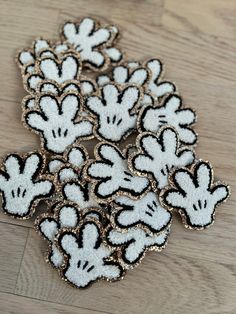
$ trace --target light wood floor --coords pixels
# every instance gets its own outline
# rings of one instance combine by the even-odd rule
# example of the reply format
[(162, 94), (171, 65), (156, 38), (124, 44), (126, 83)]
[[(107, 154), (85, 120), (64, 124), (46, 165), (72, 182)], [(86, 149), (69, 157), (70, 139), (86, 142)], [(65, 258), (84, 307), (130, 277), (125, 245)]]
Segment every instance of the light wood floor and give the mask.
[(168, 248), (161, 254), (151, 253), (145, 258), (141, 266), (129, 272), (124, 281), (112, 284), (101, 282), (84, 291), (75, 290), (62, 282), (56, 273), (43, 260), (45, 245), (32, 228), (32, 221), (21, 222), (13, 220), (0, 213), (0, 313), (18, 314), (79, 313), (83, 314), (102, 313), (145, 313), (152, 314), (218, 313), (223, 314), (236, 313), (236, 126), (236, 0), (230, 0), (127, 0), (68, 0), (64, 1), (46, 0), (0, 0), (0, 155), (14, 151), (28, 151), (38, 147), (38, 138), (22, 127), (20, 103), (24, 94), (19, 71), (14, 62), (14, 57), (17, 49), (28, 46), (34, 38), (41, 35), (51, 38), (57, 36), (58, 27), (65, 19), (90, 15), (107, 18), (118, 25), (123, 31), (123, 37), (120, 43), (129, 58), (138, 59), (157, 56), (166, 62), (166, 77), (176, 83), (186, 105), (190, 105), (196, 109), (199, 117), (196, 129), (199, 134), (198, 156), (213, 163), (216, 176), (225, 180), (232, 188), (232, 195), (230, 200), (218, 210), (215, 225), (207, 231), (201, 232), (186, 231), (177, 218), (174, 222)]

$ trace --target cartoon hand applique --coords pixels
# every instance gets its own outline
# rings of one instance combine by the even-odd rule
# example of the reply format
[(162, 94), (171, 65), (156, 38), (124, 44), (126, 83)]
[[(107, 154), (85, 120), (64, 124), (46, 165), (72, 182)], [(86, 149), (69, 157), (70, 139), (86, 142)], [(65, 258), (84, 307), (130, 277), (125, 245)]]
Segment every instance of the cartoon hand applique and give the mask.
[(120, 231), (112, 228), (108, 229), (106, 236), (107, 241), (110, 246), (117, 247), (121, 248), (121, 256), (123, 261), (126, 265), (127, 268), (134, 265), (139, 263), (144, 256), (145, 252), (150, 251), (161, 251), (165, 247), (167, 243), (167, 239), (170, 232), (169, 228), (165, 229), (161, 234), (155, 235), (151, 235), (149, 234), (141, 228), (137, 228), (133, 227), (125, 231)]
[(93, 192), (98, 199), (101, 199), (101, 201), (107, 201), (108, 198), (114, 199), (119, 193), (123, 192), (132, 197), (137, 197), (142, 195), (148, 190), (149, 186), (149, 182), (147, 178), (136, 176), (131, 173), (128, 168), (127, 161), (123, 155), (116, 146), (106, 143), (101, 143), (96, 146), (95, 151), (95, 155), (97, 159), (89, 164), (87, 168), (87, 173), (90, 178), (95, 181), (93, 188)]
[(40, 176), (45, 161), (41, 154), (36, 152), (26, 155), (22, 157), (15, 154), (8, 155), (4, 161), (0, 171), (0, 191), (2, 194), (2, 207), (4, 212), (16, 218), (28, 218), (33, 215), (36, 205), (40, 200), (51, 196), (54, 190), (54, 186), (52, 182), (46, 178)]
[(70, 55), (66, 55), (58, 62), (55, 60), (49, 57), (41, 59), (39, 62), (39, 68), (42, 73), (46, 79), (54, 81), (60, 84), (70, 80), (77, 79), (81, 71), (81, 64), (79, 60), (75, 55), (71, 54)]
[(110, 84), (105, 86), (101, 90), (102, 97), (95, 96), (91, 96), (87, 98), (86, 104), (86, 108), (97, 118), (97, 124), (95, 132), (97, 137), (100, 139), (104, 139), (110, 141), (114, 143), (118, 143), (136, 129), (136, 125), (137, 115), (131, 111), (138, 104), (140, 97), (140, 92), (138, 88), (134, 86), (127, 86), (121, 92), (114, 84)]
[(185, 227), (192, 229), (202, 229), (212, 225), (214, 221), (215, 211), (216, 207), (221, 203), (226, 200), (230, 193), (228, 186), (220, 182), (213, 183), (214, 180), (213, 171), (209, 162), (199, 161), (189, 170), (184, 168), (176, 170), (173, 174), (171, 178), (172, 187), (162, 193), (162, 200), (167, 206), (178, 210), (182, 217)]
[(67, 263), (62, 272), (63, 277), (77, 288), (84, 288), (95, 281), (103, 278), (110, 281), (118, 280), (122, 276), (123, 272), (122, 267), (116, 262), (109, 260), (113, 251), (113, 250), (104, 244), (101, 237), (101, 233), (99, 225), (93, 221), (87, 221), (82, 223), (80, 227), (75, 231), (65, 231), (59, 234), (57, 243), (67, 256)]
[(68, 149), (64, 152), (63, 157), (61, 156), (56, 156), (52, 159), (49, 161), (48, 166), (49, 173), (56, 175), (57, 175), (59, 182), (62, 182), (67, 181), (73, 179), (78, 180), (80, 175), (80, 172), (85, 162), (88, 158), (88, 154), (85, 148), (81, 145), (76, 144), (78, 145), (74, 145)]
[(130, 160), (130, 164), (133, 172), (141, 175), (151, 177), (152, 180), (154, 180), (154, 184), (158, 189), (162, 189), (164, 187), (168, 184), (168, 176), (171, 171), (174, 167), (178, 167), (185, 166), (192, 164), (195, 158), (193, 151), (185, 147), (179, 148), (179, 143), (178, 136), (175, 130), (169, 127), (167, 127), (162, 129), (159, 135), (157, 136), (154, 134), (146, 132), (142, 133), (137, 139), (137, 147), (139, 148), (139, 152), (131, 155)]
[(104, 74), (99, 75), (96, 80), (98, 85), (99, 86), (103, 86), (109, 83), (115, 83), (121, 85), (133, 84), (141, 88), (144, 93), (144, 94), (140, 102), (140, 107), (141, 107), (146, 104), (153, 104), (154, 100), (151, 95), (145, 93), (146, 87), (148, 83), (150, 77), (150, 73), (148, 69), (145, 67), (143, 67), (138, 64), (134, 66), (132, 66), (133, 62), (127, 63), (128, 64), (121, 65), (113, 68), (111, 76)]
[(93, 125), (90, 121), (85, 118), (75, 121), (81, 109), (81, 98), (75, 94), (66, 94), (58, 103), (57, 98), (51, 95), (44, 95), (39, 98), (38, 104), (39, 110), (29, 110), (24, 113), (24, 118), (26, 125), (40, 135), (45, 149), (53, 153), (62, 154), (68, 146), (72, 144), (79, 139), (91, 138)]
[(62, 32), (63, 36), (67, 42), (69, 42), (80, 55), (81, 59), (85, 65), (95, 70), (105, 68), (107, 61), (105, 57), (105, 53), (99, 48), (109, 45), (112, 34), (110, 30), (106, 28), (100, 27), (93, 19), (89, 18), (84, 18), (77, 24), (71, 22), (67, 22), (63, 25)]
[(191, 125), (196, 122), (196, 114), (192, 109), (188, 108), (182, 108), (182, 101), (180, 97), (176, 95), (171, 95), (165, 99), (164, 103), (160, 106), (147, 106), (143, 108), (140, 112), (138, 119), (138, 129), (140, 132), (149, 131), (156, 133), (159, 131), (162, 126), (167, 125), (174, 127), (178, 133), (180, 141), (184, 144), (192, 145), (196, 143), (197, 139), (196, 133), (191, 129)]
[(55, 244), (55, 238), (59, 230), (63, 228), (76, 228), (80, 220), (80, 215), (78, 210), (76, 207), (69, 205), (64, 205), (59, 204), (55, 209), (53, 214), (44, 214), (40, 217), (37, 218), (35, 222), (35, 226), (37, 230), (50, 244), (47, 259), (51, 264), (52, 266), (57, 268), (61, 266), (64, 260), (63, 254), (59, 251)]
[(125, 196), (121, 196), (115, 199), (114, 203), (122, 208), (117, 211), (113, 214), (114, 224), (120, 228), (125, 229), (136, 226), (142, 226), (148, 229), (153, 233), (157, 233), (161, 231), (167, 227), (171, 222), (172, 214), (160, 205), (157, 195), (153, 192), (148, 192), (145, 196), (137, 200), (133, 200)]

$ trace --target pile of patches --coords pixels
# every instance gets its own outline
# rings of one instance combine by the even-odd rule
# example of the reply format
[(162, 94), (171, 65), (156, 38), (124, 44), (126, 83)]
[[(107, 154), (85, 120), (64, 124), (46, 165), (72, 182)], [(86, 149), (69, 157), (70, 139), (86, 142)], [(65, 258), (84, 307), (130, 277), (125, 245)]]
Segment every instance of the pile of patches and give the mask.
[[(15, 218), (26, 219), (32, 216), (39, 202), (44, 199), (49, 211), (36, 217), (35, 226), (40, 235), (48, 241), (47, 261), (56, 269), (64, 280), (76, 287), (83, 288), (100, 279), (114, 281), (124, 277), (126, 271), (139, 264), (147, 251), (160, 251), (166, 246), (170, 231), (173, 209), (179, 213), (186, 228), (200, 230), (210, 226), (214, 220), (216, 206), (227, 199), (229, 195), (229, 187), (221, 182), (214, 183), (213, 171), (210, 164), (195, 157), (194, 148), (197, 142), (197, 135), (192, 128), (196, 120), (196, 114), (192, 109), (184, 107), (173, 83), (162, 79), (163, 67), (159, 59), (151, 59), (145, 62), (125, 62), (121, 50), (115, 45), (119, 37), (118, 27), (111, 25), (102, 25), (90, 18), (84, 18), (77, 22), (67, 22), (63, 25), (60, 42), (53, 42), (42, 39), (35, 40), (31, 48), (22, 50), (16, 58), (21, 70), (25, 89), (29, 94), (22, 101), (22, 118), (24, 126), (39, 135), (41, 142), (41, 149), (23, 155), (9, 154), (2, 163), (0, 173), (0, 184), (3, 211)], [(94, 150), (94, 156), (89, 156), (85, 147), (81, 145), (81, 141), (88, 141), (94, 137), (99, 141)], [(132, 143), (133, 136), (123, 150), (120, 145), (133, 132), (136, 136), (136, 142)]]

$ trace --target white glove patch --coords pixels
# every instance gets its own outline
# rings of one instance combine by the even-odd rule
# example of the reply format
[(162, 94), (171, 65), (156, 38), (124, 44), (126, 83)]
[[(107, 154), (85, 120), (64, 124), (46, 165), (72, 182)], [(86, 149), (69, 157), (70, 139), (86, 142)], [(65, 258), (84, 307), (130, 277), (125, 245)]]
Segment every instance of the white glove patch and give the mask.
[(0, 175), (0, 191), (2, 194), (2, 207), (4, 212), (16, 218), (26, 219), (33, 215), (37, 204), (41, 199), (50, 197), (54, 191), (54, 184), (46, 177), (41, 176), (42, 169), (44, 168), (45, 160), (43, 156), (39, 152), (35, 152), (22, 156), (14, 154), (8, 155), (1, 166)]
[[(79, 52), (81, 59), (83, 62), (84, 66), (88, 67), (94, 70), (104, 70), (108, 66), (110, 57), (113, 61), (121, 59), (121, 54), (119, 50), (111, 50), (111, 42), (115, 39), (116, 35), (113, 30), (108, 27), (102, 27), (94, 20), (90, 18), (84, 18), (78, 23), (67, 22), (63, 25), (62, 32), (63, 37), (69, 44), (73, 46), (76, 51)], [(100, 48), (109, 48), (108, 50)]]
[(160, 205), (157, 194), (153, 192), (148, 192), (145, 196), (137, 200), (133, 200), (125, 196), (121, 196), (115, 199), (114, 203), (123, 209), (116, 211), (113, 215), (114, 222), (120, 229), (126, 229), (131, 227), (138, 226), (146, 228), (150, 231), (154, 233), (158, 233), (165, 229), (171, 222), (172, 214)]
[(77, 94), (68, 93), (58, 102), (57, 98), (51, 95), (43, 95), (38, 102), (38, 110), (29, 110), (24, 113), (24, 118), (26, 125), (36, 133), (40, 134), (44, 148), (50, 152), (59, 154), (63, 154), (66, 148), (74, 143), (78, 140), (92, 137), (92, 132), (93, 124), (86, 118), (75, 121), (81, 109), (81, 99)]
[(208, 162), (200, 161), (193, 166), (191, 171), (184, 168), (176, 170), (172, 175), (171, 182), (173, 187), (169, 188), (163, 193), (162, 198), (163, 201), (167, 206), (178, 210), (182, 217), (184, 223), (187, 228), (194, 229), (203, 229), (213, 224), (215, 215), (215, 208), (229, 197), (229, 187), (226, 185), (220, 182), (213, 183), (214, 180), (212, 167)]
[(82, 183), (77, 180), (69, 180), (71, 181), (65, 183), (62, 187), (62, 192), (64, 199), (65, 199), (72, 202), (77, 204), (81, 209), (84, 209), (92, 207), (100, 208), (100, 207), (99, 203), (95, 200), (91, 191), (91, 186), (92, 185), (87, 182)]
[(96, 136), (101, 140), (105, 140), (110, 141), (114, 143), (118, 143), (123, 140), (136, 129), (136, 125), (137, 115), (132, 111), (138, 104), (140, 97), (140, 91), (137, 87), (133, 86), (128, 86), (122, 90), (119, 90), (117, 86), (113, 84), (108, 84), (101, 89), (102, 97), (94, 96), (89, 96), (86, 102), (86, 107), (97, 119), (97, 125), (95, 131)]
[(142, 177), (136, 176), (131, 173), (128, 168), (127, 161), (124, 156), (119, 149), (115, 146), (110, 144), (105, 143), (101, 143), (96, 146), (95, 150), (96, 160), (90, 163), (87, 169), (87, 173), (90, 178), (95, 182), (93, 185), (93, 192), (96, 197), (105, 203), (109, 199), (114, 199), (117, 195), (121, 194), (125, 194), (130, 196), (134, 198), (140, 197), (147, 191), (149, 187), (149, 183), (148, 179)]
[(155, 133), (159, 131), (162, 126), (173, 126), (178, 133), (181, 143), (191, 145), (195, 144), (197, 140), (197, 136), (195, 132), (191, 129), (191, 125), (196, 122), (196, 114), (192, 109), (188, 108), (181, 108), (182, 101), (180, 97), (176, 95), (171, 95), (165, 99), (163, 105), (159, 106), (147, 106), (143, 108), (140, 112), (138, 119), (138, 129), (140, 132), (149, 131)]
[(57, 54), (62, 54), (68, 51), (69, 49), (68, 45), (65, 43), (60, 42), (54, 43), (49, 42), (49, 41), (42, 38), (38, 38), (40, 39), (35, 40), (32, 45), (32, 48), (24, 49), (19, 52), (17, 56), (17, 62), (22, 71), (22, 75), (23, 74), (31, 73), (35, 71), (35, 63), (39, 57), (53, 57)]
[(65, 267), (62, 272), (63, 278), (70, 282), (73, 285), (78, 288), (85, 288), (90, 284), (100, 279), (105, 279), (111, 281), (117, 280), (123, 275), (123, 270), (119, 263), (111, 261), (112, 249), (103, 243), (101, 230), (99, 225), (93, 221), (88, 221), (81, 224), (81, 225), (75, 232), (71, 231), (65, 231), (60, 233), (58, 237), (58, 245), (64, 252), (67, 256), (67, 262)]

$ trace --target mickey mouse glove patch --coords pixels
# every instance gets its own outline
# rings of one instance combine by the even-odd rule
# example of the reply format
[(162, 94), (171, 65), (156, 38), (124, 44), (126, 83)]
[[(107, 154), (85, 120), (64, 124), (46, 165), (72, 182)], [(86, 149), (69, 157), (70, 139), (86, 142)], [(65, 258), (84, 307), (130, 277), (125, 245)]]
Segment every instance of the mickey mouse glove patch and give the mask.
[(168, 125), (173, 127), (177, 131), (180, 142), (186, 145), (191, 145), (196, 144), (197, 140), (197, 135), (191, 127), (196, 121), (196, 114), (192, 109), (188, 108), (182, 108), (182, 101), (180, 97), (176, 95), (171, 95), (166, 98), (161, 106), (155, 106), (149, 105), (145, 107), (140, 111), (138, 119), (138, 128), (140, 132), (150, 131), (151, 132), (156, 133), (160, 130), (162, 126)]
[(2, 196), (2, 208), (5, 213), (16, 218), (26, 219), (33, 215), (37, 204), (41, 199), (48, 198), (54, 193), (54, 185), (52, 180), (42, 175), (41, 177), (41, 172), (45, 165), (45, 158), (38, 152), (31, 153), (21, 156), (17, 154), (11, 154), (6, 157), (1, 166), (0, 175), (0, 189)]
[(65, 202), (59, 202), (53, 209), (53, 213), (47, 213), (43, 214), (36, 219), (35, 224), (36, 231), (49, 243), (49, 247), (46, 256), (46, 261), (50, 263), (54, 268), (62, 268), (65, 261), (65, 258), (63, 254), (56, 244), (56, 238), (58, 234), (64, 230), (73, 230), (77, 228), (81, 224), (84, 219), (92, 219), (102, 224), (105, 216), (98, 208), (92, 207), (88, 208), (87, 210), (83, 210), (79, 207), (73, 203), (64, 201)]
[(97, 120), (97, 124), (95, 130), (96, 137), (100, 140), (106, 140), (114, 143), (118, 143), (123, 140), (136, 129), (136, 124), (137, 116), (133, 109), (138, 105), (140, 98), (141, 94), (139, 89), (135, 86), (128, 86), (124, 89), (120, 89), (114, 84), (108, 84), (101, 89), (101, 97), (95, 96), (88, 97), (86, 104), (86, 108), (95, 116)]
[(61, 84), (72, 83), (78, 79), (81, 71), (81, 62), (76, 55), (72, 53), (67, 54), (59, 57), (53, 56), (49, 56), (41, 58), (36, 61), (35, 67), (35, 71), (29, 74), (24, 77), (24, 84), (25, 88), (28, 92), (32, 93), (36, 92), (38, 87), (40, 83), (43, 83), (43, 87), (40, 87), (41, 91), (51, 91), (56, 94), (56, 89), (58, 89)]
[(60, 55), (69, 51), (69, 47), (66, 43), (60, 42), (58, 42), (54, 43), (48, 40), (42, 39), (44, 38), (39, 38), (34, 41), (31, 48), (26, 48), (20, 51), (17, 55), (16, 59), (17, 63), (21, 70), (23, 75), (25, 75), (28, 73), (33, 73), (35, 70), (35, 64), (38, 59), (42, 57), (55, 57), (55, 55)]
[(148, 192), (145, 196), (138, 200), (133, 200), (125, 196), (121, 196), (115, 199), (114, 204), (121, 208), (116, 211), (112, 213), (115, 225), (121, 229), (125, 229), (136, 226), (147, 228), (148, 231), (155, 233), (161, 232), (163, 230), (171, 223), (172, 214), (160, 205), (158, 198), (156, 193), (152, 192)]
[(62, 273), (63, 278), (77, 288), (83, 288), (100, 279), (105, 279), (109, 281), (114, 281), (120, 279), (123, 274), (123, 270), (119, 263), (113, 260), (111, 256), (114, 250), (105, 243), (102, 238), (102, 233), (99, 224), (94, 221), (85, 221), (74, 231), (62, 231), (59, 235), (57, 241), (57, 245), (63, 252), (66, 258), (66, 263)]
[(93, 192), (96, 198), (102, 202), (106, 202), (113, 199), (117, 196), (121, 194), (129, 195), (130, 197), (137, 198), (142, 196), (149, 188), (149, 183), (148, 179), (132, 174), (128, 168), (128, 164), (126, 158), (119, 149), (115, 146), (111, 144), (105, 143), (101, 143), (96, 146), (95, 157), (96, 155), (96, 160), (89, 163), (87, 169), (87, 173), (88, 177), (92, 180), (93, 184)]
[(118, 30), (111, 27), (104, 27), (100, 26), (98, 22), (91, 18), (85, 18), (81, 20), (80, 19), (79, 23), (67, 22), (63, 25), (62, 30), (62, 36), (69, 44), (73, 46), (75, 50), (79, 53), (84, 64), (86, 66), (95, 71), (100, 70), (104, 70), (109, 65), (109, 61), (119, 61), (122, 57), (122, 53), (116, 48), (111, 47), (113, 41), (117, 36)]
[(81, 97), (75, 94), (70, 93), (64, 95), (59, 101), (55, 96), (49, 95), (44, 95), (39, 98), (37, 110), (26, 110), (23, 116), (26, 126), (36, 133), (40, 135), (43, 148), (52, 153), (62, 154), (68, 146), (73, 144), (79, 139), (88, 139), (92, 137), (92, 131), (93, 125), (91, 121), (86, 118), (76, 119), (81, 109), (81, 104), (82, 102)]
[(214, 182), (213, 170), (211, 166), (208, 162), (200, 161), (193, 165), (191, 170), (183, 168), (174, 171), (170, 179), (172, 187), (165, 190), (162, 194), (163, 203), (167, 205), (170, 208), (176, 209), (181, 215), (183, 221), (186, 227), (192, 229), (203, 229), (213, 224), (215, 216), (215, 208), (229, 197), (230, 192), (228, 186), (220, 182)]

